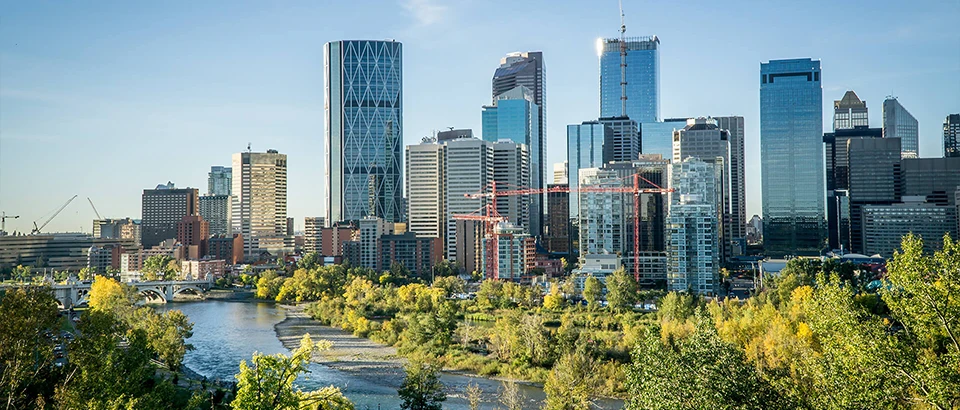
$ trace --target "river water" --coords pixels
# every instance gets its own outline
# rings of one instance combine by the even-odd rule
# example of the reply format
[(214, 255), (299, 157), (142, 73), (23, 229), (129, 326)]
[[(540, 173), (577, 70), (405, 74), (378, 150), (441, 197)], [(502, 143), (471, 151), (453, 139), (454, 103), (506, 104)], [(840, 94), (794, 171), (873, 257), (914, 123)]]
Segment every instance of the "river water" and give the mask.
[[(234, 376), (238, 371), (240, 360), (249, 360), (254, 352), (267, 354), (290, 353), (279, 341), (273, 327), (285, 318), (285, 312), (269, 303), (212, 301), (174, 303), (158, 306), (161, 311), (179, 309), (194, 323), (193, 335), (188, 341), (195, 349), (186, 353), (184, 364), (193, 371), (212, 380), (235, 381)], [(396, 384), (378, 377), (340, 370), (312, 362), (309, 373), (297, 380), (298, 387), (306, 391), (332, 385), (337, 387), (354, 403), (357, 410), (378, 409), (399, 409), (400, 402), (396, 395)], [(444, 409), (465, 410), (469, 409), (463, 393), (468, 383), (478, 384), (484, 392), (483, 409), (495, 409), (500, 382), (489, 379), (449, 374), (444, 373), (440, 378), (447, 390), (448, 398), (443, 405)], [(527, 399), (526, 409), (539, 409), (544, 398), (542, 388), (521, 385), (521, 391)], [(597, 403), (604, 409), (617, 409), (623, 405), (619, 401), (604, 401)]]

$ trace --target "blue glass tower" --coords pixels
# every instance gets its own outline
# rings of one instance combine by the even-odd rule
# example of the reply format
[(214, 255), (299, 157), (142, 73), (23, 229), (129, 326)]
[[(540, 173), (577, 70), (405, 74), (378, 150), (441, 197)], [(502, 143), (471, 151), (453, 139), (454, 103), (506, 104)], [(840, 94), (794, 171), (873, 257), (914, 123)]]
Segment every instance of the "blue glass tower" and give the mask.
[(576, 221), (579, 217), (579, 198), (576, 190), (579, 185), (579, 171), (583, 169), (600, 167), (603, 165), (604, 147), (605, 142), (613, 139), (613, 130), (608, 126), (598, 121), (589, 121), (579, 124), (567, 125), (567, 144), (568, 178), (570, 190), (569, 205), (570, 219)]
[[(486, 141), (496, 142), (502, 140), (507, 140), (517, 143), (526, 145), (530, 151), (530, 187), (541, 187), (543, 174), (542, 153), (543, 144), (538, 113), (539, 108), (535, 101), (535, 92), (522, 85), (518, 85), (511, 89), (495, 96), (493, 106), (484, 106), (482, 113), (482, 138)], [(529, 195), (530, 203), (529, 207), (530, 217), (530, 235), (537, 236), (542, 230), (542, 195)]]
[(356, 221), (369, 216), (382, 218), (390, 223), (403, 221), (402, 184), (402, 44), (395, 41), (335, 41), (324, 44), (325, 102), (325, 163), (326, 224), (332, 224), (341, 221)]
[(626, 38), (626, 112), (622, 111), (621, 97), (623, 93), (621, 86), (621, 49), (620, 38), (599, 39), (597, 44), (600, 64), (600, 117), (615, 117), (625, 115), (641, 124), (660, 120), (660, 109), (659, 40), (656, 36)]
[(760, 65), (760, 129), (763, 215), (764, 221), (764, 248), (767, 256), (780, 257), (787, 255), (817, 255), (825, 246), (825, 206), (824, 161), (822, 139), (823, 131), (821, 71), (819, 60), (806, 59), (774, 60)]

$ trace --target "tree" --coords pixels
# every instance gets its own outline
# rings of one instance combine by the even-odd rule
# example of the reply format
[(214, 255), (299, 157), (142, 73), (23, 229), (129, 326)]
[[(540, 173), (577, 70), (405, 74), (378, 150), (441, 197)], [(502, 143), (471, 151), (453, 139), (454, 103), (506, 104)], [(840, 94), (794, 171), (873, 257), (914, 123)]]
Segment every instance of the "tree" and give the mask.
[(460, 266), (456, 263), (452, 263), (448, 260), (444, 259), (432, 267), (432, 272), (435, 278), (438, 278), (452, 276), (457, 276), (460, 270)]
[(53, 347), (46, 336), (47, 332), (56, 332), (58, 323), (57, 312), (57, 303), (48, 287), (23, 287), (8, 289), (0, 294), (0, 334), (0, 402), (5, 403), (5, 408), (30, 408), (34, 406), (38, 398), (50, 395), (46, 386), (53, 377)]
[(302, 338), (300, 347), (290, 356), (280, 354), (272, 355), (254, 354), (249, 366), (245, 360), (240, 363), (240, 372), (235, 376), (238, 381), (236, 397), (231, 404), (232, 408), (238, 410), (277, 410), (322, 409), (353, 409), (352, 405), (342, 395), (339, 390), (332, 386), (315, 392), (304, 392), (293, 387), (294, 380), (302, 374), (309, 371), (307, 367), (312, 354), (330, 348), (330, 342), (322, 341), (315, 344), (307, 334)]
[(796, 406), (783, 399), (772, 387), (760, 378), (751, 364), (747, 363), (743, 351), (736, 346), (723, 342), (706, 315), (702, 314), (697, 319), (694, 334), (667, 344), (662, 343), (657, 328), (648, 330), (633, 352), (633, 359), (627, 370), (627, 383), (630, 394), (625, 409), (692, 409), (715, 408), (756, 409), (775, 408), (795, 408)]
[(525, 399), (519, 388), (518, 384), (514, 381), (510, 380), (501, 382), (501, 387), (499, 391), (499, 400), (506, 410), (523, 410), (523, 403)]
[(28, 280), (32, 278), (31, 267), (29, 266), (17, 265), (13, 270), (12, 275), (15, 280), (19, 282), (23, 282)]
[(165, 280), (173, 280), (176, 271), (171, 270), (171, 262), (175, 261), (169, 255), (155, 255), (148, 258), (144, 261), (142, 270), (144, 279), (148, 281)]
[(80, 269), (78, 273), (77, 278), (82, 281), (88, 280), (92, 278), (94, 272), (91, 268), (87, 267), (85, 267)]
[(297, 264), (298, 269), (312, 270), (320, 267), (323, 265), (323, 261), (322, 256), (315, 252), (310, 252), (301, 257)]
[(566, 300), (560, 289), (560, 285), (556, 283), (552, 283), (550, 291), (544, 298), (543, 307), (549, 310), (561, 310), (565, 306)]
[(434, 288), (438, 288), (444, 291), (445, 296), (449, 297), (455, 294), (462, 293), (465, 291), (466, 283), (464, 280), (455, 275), (453, 276), (438, 276), (434, 281), (432, 285)]
[(139, 296), (135, 288), (129, 286), (121, 283), (114, 279), (102, 276), (96, 276), (92, 284), (89, 295), (89, 307), (94, 310), (98, 310), (118, 314), (125, 314), (120, 311), (128, 311), (136, 302)]
[(441, 403), (447, 399), (443, 389), (443, 385), (439, 379), (439, 365), (428, 363), (416, 357), (405, 365), (406, 374), (398, 393), (401, 400), (401, 409), (410, 410), (442, 410)]
[(608, 277), (606, 282), (608, 306), (614, 311), (631, 310), (637, 302), (639, 287), (634, 277), (626, 273), (624, 268), (621, 267)]
[(479, 386), (474, 383), (468, 383), (466, 390), (466, 394), (469, 405), (471, 410), (479, 410), (482, 401), (483, 393)]
[(603, 285), (595, 276), (590, 276), (586, 278), (584, 287), (583, 296), (588, 304), (588, 308), (592, 310), (597, 308), (598, 303), (601, 299), (603, 295)]
[(591, 356), (582, 348), (578, 348), (573, 352), (565, 354), (560, 358), (551, 370), (544, 385), (544, 391), (546, 395), (545, 410), (565, 410), (588, 409), (593, 405), (592, 397), (598, 385), (595, 374), (598, 367)]
[(193, 325), (180, 310), (171, 310), (161, 315), (149, 307), (145, 307), (136, 310), (131, 321), (134, 327), (142, 328), (145, 332), (149, 341), (148, 345), (168, 367), (172, 372), (178, 372), (181, 368), (183, 359), (187, 350), (192, 350), (193, 346), (185, 342), (192, 334)]

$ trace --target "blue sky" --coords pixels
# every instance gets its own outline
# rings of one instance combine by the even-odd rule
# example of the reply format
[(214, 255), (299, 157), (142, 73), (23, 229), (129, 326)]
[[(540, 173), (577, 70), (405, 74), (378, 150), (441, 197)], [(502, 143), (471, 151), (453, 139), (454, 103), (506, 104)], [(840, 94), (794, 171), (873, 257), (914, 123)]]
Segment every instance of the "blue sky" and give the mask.
[[(141, 190), (169, 181), (205, 190), (209, 165), (229, 165), (231, 155), (251, 144), (256, 152), (273, 148), (289, 155), (288, 211), (302, 227), (302, 217), (322, 214), (323, 132), (323, 42), (341, 39), (396, 39), (404, 43), (404, 134), (407, 145), (448, 126), (480, 129), (480, 107), (490, 102), (490, 80), (501, 56), (512, 51), (543, 50), (547, 67), (547, 167), (565, 158), (565, 125), (595, 118), (599, 112), (598, 65), (594, 43), (598, 36), (616, 36), (619, 22), (616, 0), (572, 1), (431, 0), (234, 2), (138, 1), (14, 2), (0, 1), (0, 210), (22, 217), (8, 222), (8, 230), (28, 231), (32, 223), (77, 193), (78, 199), (47, 227), (46, 231), (89, 231), (94, 214), (84, 198), (91, 197), (104, 217), (139, 217)], [(880, 126), (882, 99), (893, 94), (919, 119), (921, 157), (941, 156), (941, 124), (946, 114), (960, 112), (960, 1), (934, 1), (668, 2), (624, 0), (629, 36), (657, 34), (661, 40), (662, 116), (742, 115), (747, 119), (746, 159), (748, 216), (760, 212), (758, 64), (771, 59), (809, 57), (823, 60), (824, 128), (830, 128), (831, 103), (852, 88), (868, 103), (871, 126)]]

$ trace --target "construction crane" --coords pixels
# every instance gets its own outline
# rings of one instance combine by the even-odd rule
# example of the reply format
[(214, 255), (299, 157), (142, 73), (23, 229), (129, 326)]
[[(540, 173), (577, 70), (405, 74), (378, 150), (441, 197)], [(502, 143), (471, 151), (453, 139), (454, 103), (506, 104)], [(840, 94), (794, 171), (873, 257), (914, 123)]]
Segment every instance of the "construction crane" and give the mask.
[[(458, 220), (466, 220), (479, 221), (484, 223), (484, 236), (487, 240), (487, 245), (489, 257), (485, 259), (485, 270), (488, 276), (492, 278), (498, 278), (499, 262), (499, 245), (498, 236), (493, 233), (497, 224), (507, 220), (497, 212), (495, 199), (491, 204), (487, 204), (470, 214), (463, 214), (453, 215), (453, 219)], [(485, 215), (477, 213), (484, 210)]]
[(621, 84), (621, 116), (627, 116), (626, 112), (627, 96), (627, 82), (626, 78), (627, 64), (626, 60), (627, 54), (627, 47), (625, 37), (626, 26), (625, 23), (625, 16), (622, 5), (622, 0), (619, 0), (619, 6), (621, 23), (620, 30), (620, 41), (619, 43), (620, 51)]
[(48, 224), (67, 206), (79, 195), (74, 195), (65, 203), (56, 210), (43, 224), (38, 227), (36, 221), (33, 222), (34, 228), (31, 234), (39, 234), (44, 227)]
[(5, 234), (5, 223), (8, 218), (11, 219), (18, 219), (20, 216), (9, 215), (8, 217), (5, 212), (1, 212), (3, 213), (0, 213), (0, 234)]
[[(491, 192), (467, 194), (463, 195), (470, 199), (487, 198), (493, 198), (490, 205), (487, 205), (488, 211), (487, 216), (481, 217), (474, 215), (453, 215), (454, 219), (461, 219), (484, 220), (489, 224), (485, 235), (493, 245), (497, 245), (497, 237), (492, 228), (496, 221), (504, 219), (497, 212), (495, 198), (502, 196), (525, 195), (541, 195), (545, 193), (568, 193), (572, 192), (589, 193), (623, 193), (632, 194), (634, 198), (634, 214), (638, 213), (640, 194), (648, 193), (659, 194), (665, 194), (676, 191), (672, 188), (663, 188), (637, 173), (632, 175), (633, 186), (613, 187), (583, 187), (572, 189), (567, 186), (558, 186), (542, 189), (521, 189), (497, 191), (495, 181), (491, 186)], [(634, 229), (633, 251), (634, 261), (634, 274), (635, 280), (639, 281), (639, 218), (635, 215), (633, 219)], [(492, 267), (495, 278), (498, 268), (498, 258)], [(653, 187), (651, 188), (640, 188), (640, 180)]]
[(97, 210), (94, 204), (90, 198), (88, 197), (87, 196), (88, 201), (93, 209), (98, 220), (102, 220), (103, 219)]

